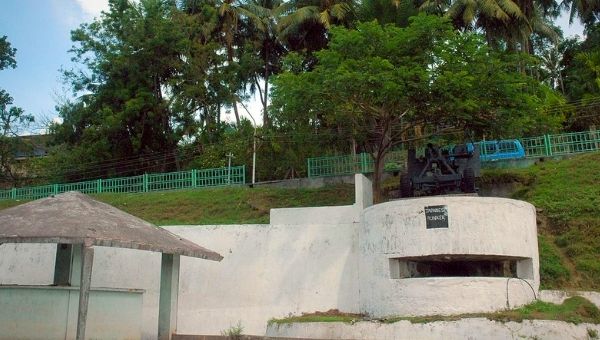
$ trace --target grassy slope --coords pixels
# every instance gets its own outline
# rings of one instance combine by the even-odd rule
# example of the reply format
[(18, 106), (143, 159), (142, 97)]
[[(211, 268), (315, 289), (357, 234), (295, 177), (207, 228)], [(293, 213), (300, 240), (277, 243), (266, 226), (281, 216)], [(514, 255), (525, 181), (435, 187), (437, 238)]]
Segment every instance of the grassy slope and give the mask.
[(208, 224), (269, 223), (269, 212), (271, 208), (339, 205), (352, 204), (354, 200), (354, 188), (350, 185), (340, 185), (318, 189), (289, 189), (256, 187), (251, 189), (246, 187), (228, 188), (218, 188), (149, 193), (141, 194), (106, 194), (94, 195), (98, 199), (146, 220), (159, 225), (190, 224)]
[(542, 285), (547, 288), (600, 289), (600, 153), (582, 155), (566, 160), (541, 162), (530, 168), (518, 170), (497, 170), (486, 172), (482, 182), (508, 182), (515, 181), (521, 183), (512, 197), (532, 202), (538, 209), (539, 239)]

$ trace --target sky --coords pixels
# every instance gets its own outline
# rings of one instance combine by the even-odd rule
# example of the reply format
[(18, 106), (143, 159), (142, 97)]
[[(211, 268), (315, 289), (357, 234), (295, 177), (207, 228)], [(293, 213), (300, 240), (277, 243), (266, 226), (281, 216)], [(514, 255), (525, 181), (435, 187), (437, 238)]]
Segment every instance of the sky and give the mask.
[[(17, 69), (0, 70), (0, 87), (6, 90), (14, 99), (14, 105), (21, 107), (28, 113), (33, 114), (38, 122), (55, 119), (57, 115), (55, 109), (57, 98), (70, 95), (70, 90), (62, 83), (60, 68), (69, 69), (73, 67), (68, 51), (71, 47), (70, 31), (78, 27), (81, 23), (88, 22), (108, 8), (108, 0), (2, 0), (0, 15), (0, 36), (8, 35), (8, 40), (16, 50)], [(583, 27), (579, 22), (569, 25), (568, 16), (564, 15), (558, 22), (566, 36), (583, 35)], [(248, 106), (257, 122), (261, 120), (260, 105), (256, 99), (250, 102)], [(233, 121), (233, 113), (225, 114), (225, 119)]]

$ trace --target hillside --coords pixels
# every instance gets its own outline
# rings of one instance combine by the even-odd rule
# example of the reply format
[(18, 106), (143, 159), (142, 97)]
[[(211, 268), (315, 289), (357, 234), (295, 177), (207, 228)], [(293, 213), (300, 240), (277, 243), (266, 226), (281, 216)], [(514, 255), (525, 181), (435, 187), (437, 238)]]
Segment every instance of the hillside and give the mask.
[[(157, 225), (198, 224), (206, 224), (269, 223), (269, 212), (271, 208), (288, 207), (326, 206), (352, 204), (354, 200), (354, 189), (352, 185), (337, 185), (318, 189), (289, 189), (258, 187), (254, 188), (242, 187), (221, 187), (204, 189), (124, 194), (115, 194), (107, 193), (91, 195), (93, 197)], [(12, 201), (0, 201), (0, 210), (23, 203), (23, 201)]]
[[(538, 226), (542, 284), (543, 288), (600, 289), (600, 153), (593, 153), (559, 161), (545, 161), (526, 169), (496, 170), (485, 171), (479, 185), (484, 190), (500, 187), (506, 196), (531, 202), (538, 208)], [(336, 205), (351, 204), (354, 200), (353, 187), (349, 184), (316, 189), (286, 189), (259, 187), (251, 189), (245, 187), (223, 188), (132, 194), (104, 194), (94, 195), (98, 199), (158, 225), (195, 224), (268, 223), (270, 208)], [(0, 201), (0, 210), (23, 202)], [(389, 188), (397, 185), (397, 178), (391, 178), (385, 183)]]
[(481, 187), (502, 184), (513, 188), (511, 197), (528, 201), (538, 208), (538, 226), (542, 285), (547, 288), (600, 289), (600, 153), (582, 155), (561, 161), (543, 161), (530, 168), (517, 170), (500, 170), (486, 171), (482, 179)]

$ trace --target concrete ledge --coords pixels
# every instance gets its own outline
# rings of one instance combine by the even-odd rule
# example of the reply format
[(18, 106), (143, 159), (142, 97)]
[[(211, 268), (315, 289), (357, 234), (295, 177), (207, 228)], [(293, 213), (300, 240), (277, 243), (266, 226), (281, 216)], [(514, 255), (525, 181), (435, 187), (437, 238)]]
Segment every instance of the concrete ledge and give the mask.
[(559, 321), (537, 320), (526, 320), (522, 322), (501, 322), (493, 321), (483, 318), (470, 318), (457, 321), (442, 321), (418, 324), (414, 324), (408, 321), (401, 321), (391, 324), (383, 324), (379, 322), (360, 322), (353, 324), (335, 322), (329, 323), (306, 323), (272, 324), (268, 326), (266, 335), (274, 337), (290, 337), (314, 339), (375, 339), (379, 340), (390, 339), (442, 339), (446, 340), (457, 339), (518, 339), (522, 338), (531, 339), (559, 340), (568, 339), (589, 339), (588, 332), (590, 330), (600, 333), (600, 325), (594, 324), (573, 324)]
[(231, 336), (217, 335), (194, 335), (174, 334), (171, 340), (230, 340), (232, 339), (245, 340), (300, 340), (303, 338), (293, 338), (271, 337), (250, 335)]
[[(45, 290), (49, 289), (54, 290), (70, 290), (79, 291), (79, 286), (68, 286), (46, 285), (22, 285), (4, 284), (0, 284), (0, 289), (34, 289)], [(146, 291), (143, 289), (116, 288), (96, 287), (91, 287), (89, 291), (106, 292), (113, 292), (117, 293), (121, 292), (126, 293), (142, 294)]]
[(556, 290), (542, 290), (539, 294), (539, 299), (545, 302), (548, 302), (556, 304), (562, 304), (564, 301), (566, 299), (573, 296), (580, 296), (588, 300), (600, 308), (600, 292), (588, 291), (577, 291), (571, 292)]

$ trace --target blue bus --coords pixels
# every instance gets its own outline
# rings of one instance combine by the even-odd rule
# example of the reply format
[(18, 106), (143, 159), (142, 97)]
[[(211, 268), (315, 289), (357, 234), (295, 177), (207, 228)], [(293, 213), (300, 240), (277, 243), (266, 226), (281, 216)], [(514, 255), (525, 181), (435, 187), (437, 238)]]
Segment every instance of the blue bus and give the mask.
[(499, 140), (483, 141), (479, 142), (480, 158), (481, 162), (502, 160), (509, 159), (521, 159), (525, 158), (525, 151), (520, 141), (515, 139), (510, 140)]

